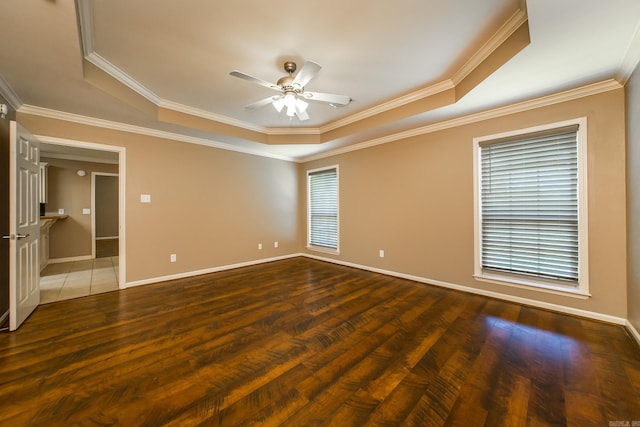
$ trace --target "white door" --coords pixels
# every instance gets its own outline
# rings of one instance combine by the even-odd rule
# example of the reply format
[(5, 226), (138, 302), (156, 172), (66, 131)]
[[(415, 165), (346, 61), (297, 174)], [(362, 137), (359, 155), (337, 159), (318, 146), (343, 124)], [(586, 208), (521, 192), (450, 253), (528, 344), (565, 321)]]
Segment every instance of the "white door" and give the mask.
[(40, 303), (39, 273), (39, 142), (13, 120), (10, 124), (10, 235), (3, 237), (10, 240), (10, 261), (9, 302), (10, 318), (9, 327), (11, 331), (16, 330)]

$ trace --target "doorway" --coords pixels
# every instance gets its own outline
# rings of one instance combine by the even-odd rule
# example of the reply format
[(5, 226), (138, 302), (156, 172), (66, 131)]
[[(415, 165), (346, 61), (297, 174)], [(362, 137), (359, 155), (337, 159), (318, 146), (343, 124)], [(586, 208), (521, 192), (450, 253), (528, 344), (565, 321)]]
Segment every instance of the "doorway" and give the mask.
[[(56, 206), (56, 198), (48, 197), (50, 202), (45, 208), (51, 214), (63, 209), (68, 218), (63, 220), (52, 226), (53, 233), (49, 242), (52, 250), (50, 263), (41, 271), (41, 283), (42, 303), (51, 302), (125, 288), (125, 273), (126, 269), (124, 223), (125, 165), (125, 148), (42, 136), (37, 137), (42, 141), (41, 158), (46, 158), (49, 164), (47, 171), (60, 181), (57, 186), (66, 186), (69, 180), (79, 181), (83, 189), (77, 190), (82, 202), (69, 201), (71, 191), (65, 190), (65, 206)], [(80, 243), (72, 241), (65, 233), (74, 222), (88, 221), (87, 226), (90, 230)], [(61, 245), (77, 245), (71, 250), (61, 250)], [(105, 192), (103, 184), (109, 186), (107, 198), (101, 197)], [(100, 241), (105, 242), (109, 252), (104, 252), (101, 246)], [(80, 234), (71, 232), (68, 236), (76, 236)], [(67, 205), (73, 209), (66, 210)], [(57, 200), (64, 198), (58, 195)]]
[(118, 198), (119, 178), (118, 174), (99, 172), (92, 172), (92, 212), (94, 213), (92, 217), (92, 229), (93, 251), (95, 258), (101, 258), (118, 256), (119, 240), (118, 208), (119, 204)]

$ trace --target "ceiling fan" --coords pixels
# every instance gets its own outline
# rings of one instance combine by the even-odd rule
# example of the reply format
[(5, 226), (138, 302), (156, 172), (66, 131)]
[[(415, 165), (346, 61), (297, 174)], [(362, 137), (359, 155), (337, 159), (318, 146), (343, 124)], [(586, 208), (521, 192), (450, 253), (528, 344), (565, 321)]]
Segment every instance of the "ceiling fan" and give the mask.
[(305, 89), (306, 84), (312, 80), (321, 68), (321, 66), (308, 60), (294, 78), (293, 74), (297, 68), (296, 62), (288, 61), (284, 63), (284, 70), (289, 74), (278, 80), (276, 85), (238, 71), (233, 71), (229, 74), (234, 76), (279, 92), (280, 94), (268, 97), (245, 106), (246, 109), (253, 110), (267, 105), (271, 103), (278, 112), (282, 111), (284, 107), (287, 107), (286, 114), (290, 117), (297, 116), (300, 121), (308, 120), (309, 116), (306, 111), (308, 104), (305, 100), (326, 102), (335, 107), (343, 106), (349, 104), (352, 100), (348, 96), (307, 91)]

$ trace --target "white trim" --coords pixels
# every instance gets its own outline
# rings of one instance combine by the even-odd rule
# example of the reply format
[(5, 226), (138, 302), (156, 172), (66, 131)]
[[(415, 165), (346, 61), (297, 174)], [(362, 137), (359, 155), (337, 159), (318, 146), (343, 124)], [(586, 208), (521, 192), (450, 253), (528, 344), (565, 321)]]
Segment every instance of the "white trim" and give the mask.
[(53, 264), (79, 261), (90, 260), (94, 259), (94, 255), (83, 255), (85, 256), (80, 256), (61, 258), (50, 258), (48, 261), (49, 264)]
[[(340, 181), (339, 164), (312, 169), (306, 171), (306, 187), (307, 192), (306, 209), (307, 233), (306, 247), (307, 249), (325, 253), (338, 255), (340, 252)], [(310, 195), (310, 174), (327, 170), (330, 170), (335, 168), (336, 172), (336, 211), (337, 215), (336, 222), (336, 248), (322, 247), (310, 244), (311, 236), (311, 230), (310, 211), (309, 207), (311, 198)]]
[(307, 250), (318, 252), (335, 255), (339, 255), (340, 253), (341, 252), (337, 249), (329, 248), (320, 246), (308, 245), (306, 247)]
[(638, 23), (633, 36), (627, 47), (625, 54), (619, 68), (619, 78), (622, 84), (626, 84), (629, 79), (640, 62), (640, 23)]
[(111, 76), (155, 105), (160, 105), (160, 98), (153, 92), (131, 77), (125, 72), (94, 51), (89, 52), (85, 52), (85, 59)]
[(550, 95), (471, 114), (404, 131), (386, 136), (309, 156), (297, 158), (269, 153), (254, 149), (244, 148), (221, 142), (163, 131), (83, 116), (30, 105), (21, 105), (17, 112), (27, 114), (126, 132), (190, 143), (237, 152), (299, 163), (305, 163), (316, 160), (372, 147), (405, 139), (495, 118), (561, 103), (622, 88), (624, 86), (614, 79), (604, 81)]
[(620, 83), (613, 79), (604, 81), (542, 97), (504, 106), (489, 110), (473, 113), (456, 118), (400, 132), (364, 142), (297, 159), (297, 163), (303, 163), (376, 146), (409, 138), (488, 120), (565, 102), (610, 91), (619, 89), (623, 87)]
[(447, 90), (456, 88), (451, 79), (443, 81), (418, 90), (383, 103), (328, 124), (320, 128), (320, 134), (325, 133), (376, 115), (424, 98), (438, 94)]
[[(474, 272), (473, 277), (477, 280), (485, 281), (502, 285), (529, 289), (535, 291), (548, 292), (580, 298), (587, 298), (591, 296), (589, 292), (588, 232), (587, 149), (587, 117), (573, 119), (490, 135), (473, 138), (473, 189), (474, 223)], [(564, 288), (531, 278), (532, 279), (514, 279), (510, 276), (497, 273), (487, 273), (483, 271), (481, 264), (481, 236), (480, 179), (480, 144), (483, 142), (513, 137), (566, 127), (572, 125), (578, 125), (577, 136), (578, 200), (578, 245), (579, 261), (578, 272), (579, 282), (577, 288)]]
[(628, 330), (630, 334), (635, 340), (640, 347), (640, 333), (628, 319), (627, 318), (625, 325)]
[(303, 253), (302, 256), (310, 258), (364, 270), (410, 280), (426, 284), (488, 297), (557, 312), (601, 321), (614, 324), (627, 326), (628, 322), (625, 318), (559, 305), (532, 299), (514, 296), (446, 282), (397, 272), (343, 261), (330, 258), (326, 258), (310, 254)]
[(91, 0), (77, 0), (79, 29), (84, 58), (120, 82), (156, 105), (165, 108), (244, 128), (250, 130), (256, 130), (270, 135), (277, 134), (321, 134), (398, 107), (443, 91), (455, 87), (454, 80), (461, 80), (477, 67), (528, 19), (526, 10), (517, 10), (501, 27), (463, 66), (455, 75), (453, 79), (447, 79), (411, 93), (329, 124), (319, 129), (301, 130), (290, 128), (266, 128), (257, 126), (241, 121), (162, 99), (157, 95), (125, 72), (94, 51), (93, 10)]
[(103, 237), (96, 237), (95, 241), (102, 240), (112, 240), (117, 239), (120, 237), (118, 236), (107, 236)]
[(76, 5), (77, 15), (82, 52), (82, 55), (85, 56), (94, 51), (94, 45), (93, 41), (94, 35), (93, 8), (93, 4), (92, 0), (76, 0)]
[(2, 75), (0, 73), (0, 95), (2, 95), (11, 106), (14, 110), (18, 110), (23, 104), (21, 100)]
[(87, 125), (114, 130), (149, 136), (176, 141), (184, 142), (248, 154), (294, 162), (295, 158), (270, 153), (255, 149), (241, 147), (226, 143), (164, 131), (100, 119), (63, 112), (30, 105), (22, 105), (18, 111), (19, 113), (32, 115)]
[(119, 153), (119, 218), (119, 247), (118, 251), (119, 257), (119, 268), (118, 281), (120, 289), (126, 289), (126, 263), (127, 259), (126, 254), (126, 191), (126, 150), (124, 147)]
[[(117, 152), (118, 156), (119, 196), (119, 231), (120, 235), (119, 244), (119, 285), (120, 289), (125, 289), (124, 285), (126, 282), (126, 183), (126, 149), (125, 147), (75, 140), (53, 137), (38, 134), (37, 138), (42, 142), (59, 145), (102, 151)], [(56, 261), (60, 263), (66, 261)]]
[(490, 39), (455, 73), (451, 80), (457, 85), (474, 70), (486, 59), (526, 22), (528, 21), (528, 15), (526, 10), (519, 9), (512, 15)]
[[(6, 310), (4, 314), (1, 316), (0, 317), (0, 326), (4, 324), (4, 322), (8, 319), (9, 315), (9, 310)], [(8, 327), (7, 329), (4, 330), (8, 330)]]
[(573, 287), (566, 287), (550, 285), (542, 282), (524, 280), (519, 278), (510, 278), (506, 281), (503, 276), (484, 273), (481, 275), (473, 275), (474, 279), (479, 281), (511, 287), (530, 290), (533, 291), (565, 296), (585, 300), (591, 297), (590, 293), (582, 291), (581, 289)]
[(289, 254), (291, 255), (286, 255), (249, 261), (240, 263), (209, 268), (170, 275), (139, 280), (126, 283), (126, 288), (139, 286), (184, 278), (206, 274), (255, 265), (297, 257), (302, 254)]
[(422, 277), (363, 265), (315, 255), (306, 253), (295, 253), (292, 254), (215, 267), (194, 271), (140, 280), (126, 283), (126, 287), (131, 287), (157, 283), (223, 271), (232, 269), (299, 257), (304, 257), (372, 272), (405, 279), (425, 284), (482, 296), (548, 310), (560, 313), (626, 326), (640, 343), (640, 334), (627, 319), (615, 316), (530, 299), (480, 289)]
[(266, 133), (268, 128), (239, 120), (193, 107), (162, 99), (157, 102), (158, 107), (180, 112), (194, 116), (199, 117), (218, 122), (258, 132)]

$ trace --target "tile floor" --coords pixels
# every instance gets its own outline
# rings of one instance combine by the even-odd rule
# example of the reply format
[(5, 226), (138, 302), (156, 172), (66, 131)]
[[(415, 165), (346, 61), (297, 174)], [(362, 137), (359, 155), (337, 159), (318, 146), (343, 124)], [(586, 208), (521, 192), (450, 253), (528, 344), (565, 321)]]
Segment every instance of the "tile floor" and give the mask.
[(118, 256), (51, 264), (47, 265), (41, 272), (40, 285), (41, 290), (40, 294), (41, 304), (53, 302), (111, 291), (118, 290)]

